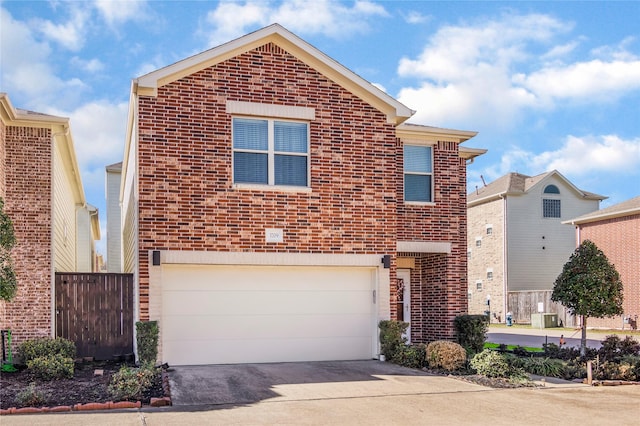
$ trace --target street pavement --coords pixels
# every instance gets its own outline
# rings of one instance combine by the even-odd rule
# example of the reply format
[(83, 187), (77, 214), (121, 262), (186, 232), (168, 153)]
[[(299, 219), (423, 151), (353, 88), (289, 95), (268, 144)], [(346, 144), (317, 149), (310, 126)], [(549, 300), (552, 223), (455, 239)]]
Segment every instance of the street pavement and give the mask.
[[(640, 386), (593, 387), (578, 383), (547, 380), (540, 388), (494, 389), (463, 381), (453, 377), (436, 376), (375, 361), (360, 361), (356, 366), (338, 365), (331, 371), (306, 377), (307, 367), (296, 364), (268, 365), (243, 371), (241, 366), (222, 366), (176, 367), (175, 372), (187, 381), (172, 380), (172, 384), (188, 387), (173, 407), (132, 409), (107, 412), (83, 412), (29, 415), (11, 415), (0, 418), (1, 426), (22, 425), (115, 425), (119, 426), (198, 425), (487, 425), (493, 426), (529, 424), (544, 425), (637, 425), (640, 414)], [(219, 392), (200, 384), (217, 384), (222, 388), (229, 386), (237, 379), (238, 383), (229, 390), (240, 390), (243, 381), (251, 380), (252, 374), (259, 378), (257, 391), (236, 393), (236, 397), (217, 404), (200, 393)], [(221, 380), (220, 372), (227, 376)]]

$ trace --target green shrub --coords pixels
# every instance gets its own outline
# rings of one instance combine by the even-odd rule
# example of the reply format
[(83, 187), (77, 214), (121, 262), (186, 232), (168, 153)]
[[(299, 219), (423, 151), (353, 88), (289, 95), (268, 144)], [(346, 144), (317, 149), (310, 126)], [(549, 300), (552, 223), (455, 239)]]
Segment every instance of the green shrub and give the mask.
[(426, 346), (426, 359), (430, 368), (442, 368), (448, 371), (455, 371), (464, 367), (467, 359), (467, 354), (465, 349), (458, 343), (447, 341), (433, 341)]
[(31, 359), (27, 363), (27, 368), (34, 376), (43, 380), (53, 380), (65, 378), (73, 378), (74, 372), (74, 360), (71, 358), (65, 357), (59, 354), (53, 354), (55, 355), (43, 356)]
[(415, 345), (404, 345), (398, 348), (393, 357), (390, 361), (396, 364), (406, 367), (419, 369), (425, 367), (425, 356), (426, 346), (423, 344), (419, 344)]
[(520, 369), (511, 366), (508, 360), (508, 357), (503, 354), (487, 349), (477, 354), (472, 358), (470, 363), (472, 368), (476, 370), (478, 374), (488, 377), (499, 378), (497, 377), (506, 378), (522, 377), (525, 373)]
[(486, 338), (486, 335), (488, 327), (488, 317), (485, 315), (463, 315), (455, 317), (454, 321), (454, 325), (458, 342), (461, 345), (467, 350), (472, 353), (480, 353), (483, 349)]
[[(556, 377), (560, 378), (564, 377), (565, 365), (563, 362), (557, 359), (534, 357), (527, 358), (520, 358), (520, 363), (516, 366), (518, 367), (531, 374), (548, 377)], [(513, 367), (517, 365), (512, 364)]]
[(401, 356), (406, 346), (406, 339), (403, 335), (409, 325), (408, 323), (404, 322), (389, 320), (384, 320), (379, 322), (380, 334), (381, 355), (382, 353), (388, 361), (393, 362), (399, 356)]
[(28, 387), (20, 392), (16, 396), (16, 401), (19, 405), (32, 407), (41, 406), (45, 404), (46, 400), (44, 393), (36, 389), (35, 383), (30, 383)]
[(158, 349), (158, 342), (159, 330), (157, 321), (148, 321), (146, 322), (136, 322), (136, 329), (138, 358), (141, 365), (155, 365), (157, 359)]
[(151, 388), (158, 372), (154, 367), (150, 367), (148, 363), (146, 367), (134, 368), (125, 366), (112, 376), (108, 389), (111, 395), (118, 401), (127, 400), (139, 400), (143, 397), (144, 392)]
[(618, 361), (627, 355), (636, 356), (640, 354), (640, 344), (630, 336), (626, 336), (624, 340), (622, 340), (616, 335), (610, 335), (602, 340), (601, 348), (598, 351), (598, 355), (602, 361)]
[(616, 362), (610, 361), (606, 361), (597, 365), (594, 374), (594, 378), (601, 380), (614, 380), (635, 381), (640, 380), (640, 357), (631, 355), (625, 355), (623, 358)]
[(29, 340), (24, 342), (19, 345), (17, 351), (20, 355), (24, 363), (26, 363), (30, 360), (37, 358), (59, 355), (65, 358), (69, 358), (74, 359), (76, 355), (76, 351), (75, 342), (59, 337), (54, 339), (48, 338), (41, 338)]

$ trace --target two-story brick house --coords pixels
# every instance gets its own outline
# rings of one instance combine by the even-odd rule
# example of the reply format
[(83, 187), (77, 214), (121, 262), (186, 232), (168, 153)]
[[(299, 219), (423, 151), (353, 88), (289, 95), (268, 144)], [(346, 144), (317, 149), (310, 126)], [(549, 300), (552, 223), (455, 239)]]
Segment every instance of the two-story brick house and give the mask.
[(606, 255), (608, 259), (615, 267), (623, 284), (623, 315), (606, 318), (589, 318), (588, 327), (601, 328), (611, 328), (638, 329), (638, 323), (640, 315), (640, 196), (613, 205), (569, 220), (563, 223), (575, 226), (576, 242), (578, 246), (585, 240), (590, 240)]
[(280, 26), (273, 25), (133, 80), (128, 129), (122, 172), (123, 262), (125, 271), (136, 274), (138, 319), (159, 321), (161, 359), (171, 364), (230, 363), (374, 358), (378, 353), (378, 321), (391, 318), (411, 321), (410, 339), (417, 342), (454, 337), (453, 318), (466, 312), (466, 161), (485, 151), (458, 147), (476, 133), (403, 124), (414, 112)]
[(41, 337), (53, 337), (55, 333), (55, 272), (92, 272), (96, 266), (95, 246), (93, 242), (101, 237), (97, 209), (86, 202), (75, 154), (69, 119), (15, 108), (6, 94), (0, 92), (0, 195), (4, 200), (5, 213), (12, 219), (17, 244), (11, 254), (18, 283), (17, 296), (10, 302), (0, 302), (0, 329), (12, 329), (14, 346), (26, 339)]
[(538, 313), (539, 302), (545, 312), (556, 313), (564, 325), (573, 325), (574, 318), (560, 305), (550, 301), (554, 281), (575, 249), (575, 241), (573, 230), (563, 224), (564, 220), (597, 210), (600, 201), (606, 197), (579, 189), (556, 170), (529, 177), (519, 173), (509, 173), (468, 194), (468, 279), (469, 313), (481, 314), (489, 310), (492, 322), (505, 322), (507, 312), (511, 312), (514, 321), (522, 323), (530, 322), (532, 314)]

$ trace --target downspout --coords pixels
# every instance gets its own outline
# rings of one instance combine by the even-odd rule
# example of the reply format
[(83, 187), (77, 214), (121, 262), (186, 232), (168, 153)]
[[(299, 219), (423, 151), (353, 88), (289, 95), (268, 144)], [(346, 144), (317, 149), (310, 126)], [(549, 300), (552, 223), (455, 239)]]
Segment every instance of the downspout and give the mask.
[(507, 234), (507, 199), (502, 193), (499, 198), (503, 200), (503, 218), (502, 222), (503, 232), (503, 251), (502, 255), (503, 269), (503, 311), (505, 319), (506, 320), (508, 309), (508, 279), (507, 256), (508, 252), (507, 247), (508, 243)]
[(50, 305), (51, 325), (50, 336), (55, 339), (56, 321), (57, 319), (56, 310), (55, 277), (55, 257), (56, 257), (54, 240), (55, 234), (55, 228), (54, 224), (56, 219), (55, 214), (55, 173), (54, 169), (55, 161), (55, 149), (56, 137), (61, 136), (67, 136), (69, 133), (69, 127), (65, 123), (63, 132), (52, 133), (51, 138), (50, 171), (51, 186), (50, 195), (51, 208), (50, 221), (50, 251), (51, 255), (50, 270), (50, 282), (51, 296)]

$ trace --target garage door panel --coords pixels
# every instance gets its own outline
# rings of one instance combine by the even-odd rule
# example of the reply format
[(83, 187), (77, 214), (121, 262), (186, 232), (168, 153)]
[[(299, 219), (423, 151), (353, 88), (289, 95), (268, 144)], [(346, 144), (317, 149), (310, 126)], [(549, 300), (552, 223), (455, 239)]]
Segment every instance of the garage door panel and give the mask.
[(341, 337), (355, 337), (370, 336), (371, 317), (367, 315), (322, 315), (308, 316), (300, 315), (293, 317), (249, 315), (239, 316), (221, 316), (211, 315), (205, 318), (199, 318), (195, 322), (193, 318), (184, 316), (171, 318), (163, 324), (163, 330), (172, 341), (219, 339), (233, 339), (237, 340), (251, 338), (257, 335), (264, 339), (273, 338), (304, 338), (308, 337), (323, 338), (330, 336)]
[[(263, 290), (251, 292), (245, 291), (239, 292), (235, 290), (227, 291), (216, 290), (210, 291), (185, 292), (173, 291), (166, 293), (167, 299), (164, 311), (166, 315), (208, 315), (212, 313), (225, 314), (235, 314), (238, 304), (241, 303), (243, 311), (266, 315), (273, 314), (334, 313), (367, 313), (371, 312), (372, 297), (370, 289), (364, 291), (292, 291), (288, 292)], [(265, 303), (265, 301), (276, 297), (280, 303)]]
[[(277, 340), (273, 339), (229, 340), (217, 340), (214, 345), (211, 340), (202, 340), (182, 341), (181, 345), (200, 348), (198, 350), (189, 354), (189, 361), (192, 365), (205, 364), (210, 364), (213, 358), (219, 364), (251, 363), (260, 362), (288, 362), (311, 361), (322, 361), (338, 359), (362, 359), (362, 353), (370, 350), (371, 342), (370, 338), (336, 338), (314, 339), (287, 339)], [(165, 351), (166, 359), (182, 359), (185, 355), (178, 345), (171, 345)], [(333, 348), (340, 347), (344, 348), (343, 354), (338, 358), (334, 358), (335, 354)], [(230, 346), (234, 351), (229, 351)]]
[(371, 358), (376, 330), (374, 304), (372, 299), (373, 269), (338, 267), (296, 267), (163, 265), (162, 276), (163, 300), (163, 314), (161, 324), (163, 361), (176, 365), (223, 363), (294, 361), (312, 360), (359, 359)]

